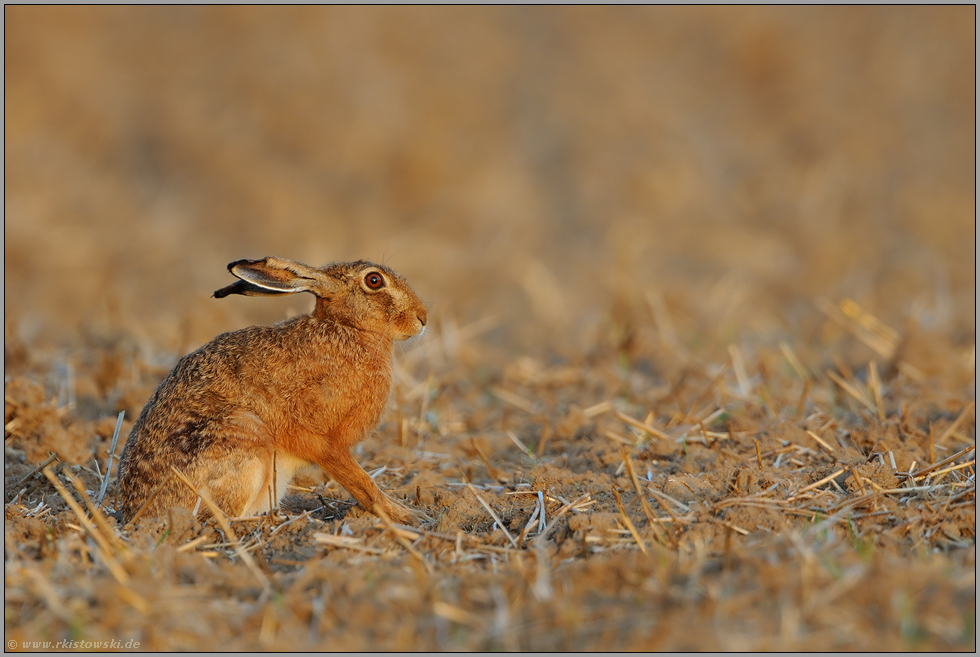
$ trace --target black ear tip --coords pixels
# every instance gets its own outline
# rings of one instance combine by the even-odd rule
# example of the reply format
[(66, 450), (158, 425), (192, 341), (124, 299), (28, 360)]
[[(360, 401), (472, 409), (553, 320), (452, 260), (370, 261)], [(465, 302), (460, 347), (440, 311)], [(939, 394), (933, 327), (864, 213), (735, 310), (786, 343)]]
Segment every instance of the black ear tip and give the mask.
[(240, 293), (241, 286), (240, 285), (241, 281), (237, 281), (232, 284), (220, 289), (215, 291), (212, 296), (214, 298), (220, 299), (236, 293)]

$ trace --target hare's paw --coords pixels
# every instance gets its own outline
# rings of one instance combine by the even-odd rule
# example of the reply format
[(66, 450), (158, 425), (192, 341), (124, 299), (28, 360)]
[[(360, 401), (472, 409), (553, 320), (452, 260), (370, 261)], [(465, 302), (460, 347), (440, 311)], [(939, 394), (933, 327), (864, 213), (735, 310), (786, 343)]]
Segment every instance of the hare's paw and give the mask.
[(434, 520), (421, 509), (416, 507), (404, 507), (410, 517), (408, 520), (402, 523), (417, 526), (422, 525), (433, 521)]
[(387, 516), (395, 523), (416, 526), (432, 520), (424, 511), (416, 507), (408, 506), (386, 497), (386, 503), (382, 505), (382, 509)]

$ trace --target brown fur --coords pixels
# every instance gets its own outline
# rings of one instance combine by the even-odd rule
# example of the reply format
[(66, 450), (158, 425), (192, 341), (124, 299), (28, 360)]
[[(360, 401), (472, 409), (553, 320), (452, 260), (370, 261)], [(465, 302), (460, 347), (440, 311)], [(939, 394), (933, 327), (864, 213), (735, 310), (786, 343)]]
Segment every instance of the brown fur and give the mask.
[[(215, 293), (216, 298), (234, 294), (258, 296), (310, 291), (318, 298), (313, 313), (270, 326), (255, 326), (223, 334), (183, 358), (152, 395), (135, 424), (124, 449), (119, 472), (121, 513), (128, 522), (175, 465), (202, 491), (206, 491), (223, 511), (234, 517), (268, 510), (275, 461), (278, 501), (296, 469), (312, 462), (321, 467), (371, 513), (379, 509), (398, 522), (424, 519), (425, 515), (389, 499), (353, 458), (349, 449), (377, 427), (388, 401), (392, 384), (393, 343), (423, 332), (427, 319), (427, 309), (406, 281), (390, 269), (364, 261), (335, 264), (318, 269), (287, 260), (272, 258), (231, 263), (228, 269), (241, 280)], [(176, 505), (194, 509), (198, 502), (191, 491), (174, 477), (146, 511), (151, 516)], [(384, 286), (374, 291), (366, 284), (372, 273), (383, 276)]]

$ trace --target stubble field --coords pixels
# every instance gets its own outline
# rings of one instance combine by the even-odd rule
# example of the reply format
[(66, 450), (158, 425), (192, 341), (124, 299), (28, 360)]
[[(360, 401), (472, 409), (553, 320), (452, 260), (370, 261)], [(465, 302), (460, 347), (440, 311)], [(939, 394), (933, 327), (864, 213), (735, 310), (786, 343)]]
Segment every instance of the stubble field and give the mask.
[[(12, 650), (69, 640), (80, 650), (109, 640), (153, 650), (975, 650), (975, 8), (254, 8), (5, 8), (5, 14), (4, 437), (5, 637)], [(361, 258), (382, 261), (406, 277), (430, 308), (426, 335), (397, 347), (392, 411), (354, 453), (387, 493), (423, 508), (434, 521), (415, 528), (392, 526), (364, 512), (318, 469), (304, 472), (273, 516), (201, 522), (180, 508), (124, 526), (115, 520), (115, 470), (96, 509), (120, 411), (118, 454), (143, 404), (180, 357), (224, 331), (310, 312), (312, 299), (209, 298), (230, 281), (226, 263), (269, 254), (320, 265)]]

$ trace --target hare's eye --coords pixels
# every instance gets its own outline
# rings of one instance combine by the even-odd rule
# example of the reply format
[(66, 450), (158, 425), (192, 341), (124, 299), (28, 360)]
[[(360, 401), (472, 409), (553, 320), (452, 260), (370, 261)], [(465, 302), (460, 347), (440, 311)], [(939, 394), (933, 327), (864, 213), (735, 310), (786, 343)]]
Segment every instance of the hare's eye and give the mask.
[(364, 280), (368, 288), (375, 290), (382, 288), (385, 283), (384, 279), (378, 272), (371, 272), (365, 276)]

